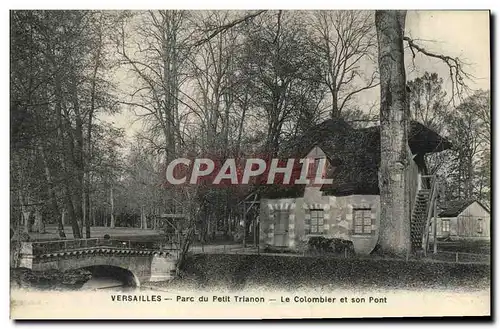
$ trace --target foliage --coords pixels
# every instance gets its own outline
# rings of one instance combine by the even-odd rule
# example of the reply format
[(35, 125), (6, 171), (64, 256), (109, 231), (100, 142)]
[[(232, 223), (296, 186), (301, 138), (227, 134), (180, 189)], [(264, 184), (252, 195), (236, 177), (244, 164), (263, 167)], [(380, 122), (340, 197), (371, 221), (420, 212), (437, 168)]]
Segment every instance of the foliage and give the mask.
[(336, 238), (329, 238), (318, 236), (314, 237), (310, 237), (308, 240), (308, 246), (310, 251), (333, 253), (344, 254), (346, 251), (350, 254), (354, 252), (354, 248), (352, 242), (352, 241)]
[(88, 270), (84, 269), (71, 270), (63, 272), (56, 270), (40, 271), (35, 271), (25, 268), (11, 268), (10, 272), (11, 284), (16, 287), (41, 289), (44, 290), (57, 290), (78, 289), (87, 281), (92, 277), (92, 273)]
[[(189, 289), (215, 289), (219, 287), (230, 287), (236, 290), (256, 287), (283, 290), (297, 291), (303, 288), (311, 288), (321, 286), (325, 289), (337, 290), (358, 288), (377, 289), (381, 287), (395, 289), (481, 289), (489, 286), (491, 267), (485, 264), (469, 264), (416, 261), (409, 261), (390, 259), (360, 258), (335, 258), (331, 257), (272, 255), (201, 254), (188, 257), (183, 269), (185, 275), (182, 281), (190, 283)], [(171, 290), (176, 287), (176, 282), (172, 282)]]

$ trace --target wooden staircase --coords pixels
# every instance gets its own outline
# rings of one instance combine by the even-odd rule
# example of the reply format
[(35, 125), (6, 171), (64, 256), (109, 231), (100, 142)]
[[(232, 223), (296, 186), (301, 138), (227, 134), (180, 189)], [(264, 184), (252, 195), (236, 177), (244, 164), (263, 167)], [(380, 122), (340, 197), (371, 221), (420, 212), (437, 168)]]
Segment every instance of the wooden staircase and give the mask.
[(436, 176), (422, 176), (422, 178), (431, 178), (429, 188), (425, 188), (418, 190), (411, 216), (411, 249), (414, 253), (422, 251), (426, 256), (429, 242), (429, 228), (432, 223), (432, 218), (436, 216), (436, 207), (438, 191)]
[[(431, 189), (422, 189), (418, 191), (411, 218), (411, 248), (414, 252), (422, 250), (423, 246), (424, 232), (427, 221), (427, 216), (429, 208), (430, 203), (430, 199)], [(428, 225), (427, 228), (428, 231)]]

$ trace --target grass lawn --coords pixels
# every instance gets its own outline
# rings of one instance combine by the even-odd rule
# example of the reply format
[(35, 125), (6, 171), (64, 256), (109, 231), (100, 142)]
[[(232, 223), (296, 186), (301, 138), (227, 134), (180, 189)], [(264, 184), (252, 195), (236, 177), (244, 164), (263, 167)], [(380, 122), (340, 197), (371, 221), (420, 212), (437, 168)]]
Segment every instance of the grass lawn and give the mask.
[[(490, 241), (478, 240), (460, 240), (458, 241), (438, 241), (437, 247), (438, 251), (457, 252), (469, 253), (478, 254), (491, 254), (491, 246)], [(432, 242), (431, 245), (432, 248)]]
[[(151, 229), (143, 230), (138, 228), (116, 227), (118, 228), (100, 227), (91, 227), (91, 238), (102, 238), (105, 234), (109, 234), (112, 239), (120, 239), (138, 241), (149, 241), (159, 239), (161, 238), (161, 231), (157, 230), (157, 231)], [(46, 225), (46, 233), (42, 234), (38, 233), (30, 233), (31, 238), (35, 240), (51, 240), (60, 239), (57, 232), (57, 225)], [(73, 239), (72, 229), (68, 224), (65, 228), (66, 239)]]
[[(104, 227), (91, 227), (91, 238), (101, 238), (106, 234), (110, 235), (111, 239), (115, 239), (137, 241), (152, 241), (161, 240), (163, 237), (163, 232), (160, 230), (144, 229), (125, 227), (118, 227), (114, 228)], [(38, 233), (30, 233), (30, 237), (34, 240), (38, 241), (51, 240), (58, 240), (60, 239), (57, 232), (57, 225), (46, 225), (46, 233), (42, 234)], [(242, 243), (241, 241), (236, 241), (228, 239), (225, 240), (220, 238), (216, 240), (204, 242), (203, 245), (238, 245)], [(73, 239), (73, 235), (71, 226), (67, 225), (65, 227), (66, 239)], [(195, 240), (192, 243), (193, 246), (200, 246), (203, 244), (199, 241)], [(252, 245), (252, 241), (247, 241), (248, 245)]]

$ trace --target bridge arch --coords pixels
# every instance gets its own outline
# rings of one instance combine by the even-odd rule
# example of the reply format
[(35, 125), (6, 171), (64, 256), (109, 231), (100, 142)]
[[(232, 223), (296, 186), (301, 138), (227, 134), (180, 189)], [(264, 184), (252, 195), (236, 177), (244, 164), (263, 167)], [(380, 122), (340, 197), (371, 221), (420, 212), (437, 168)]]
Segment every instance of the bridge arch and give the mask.
[(126, 288), (138, 288), (140, 284), (139, 278), (129, 269), (114, 265), (108, 265), (96, 265), (86, 266), (79, 269), (81, 269), (90, 271), (92, 273), (92, 277), (81, 287), (84, 289), (96, 289), (103, 288), (98, 285), (107, 282), (112, 285), (113, 281), (120, 284), (117, 286), (122, 286)]

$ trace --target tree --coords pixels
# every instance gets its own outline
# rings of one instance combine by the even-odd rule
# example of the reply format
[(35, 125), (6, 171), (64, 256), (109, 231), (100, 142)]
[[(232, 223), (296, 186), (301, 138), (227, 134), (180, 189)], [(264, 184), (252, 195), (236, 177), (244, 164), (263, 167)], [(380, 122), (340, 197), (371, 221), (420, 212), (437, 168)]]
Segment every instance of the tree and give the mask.
[(379, 237), (379, 246), (382, 252), (404, 255), (409, 251), (410, 231), (409, 189), (407, 183), (406, 170), (409, 163), (408, 130), (409, 113), (407, 103), (403, 40), (406, 11), (377, 11), (375, 15), (375, 23), (377, 31), (379, 54), (380, 85), (381, 95), (380, 120), (381, 124), (380, 132), (381, 160), (379, 172), (380, 201), (381, 205)]
[(313, 46), (321, 64), (321, 81), (327, 88), (331, 96), (330, 117), (339, 118), (343, 110), (353, 99), (356, 95), (365, 90), (378, 86), (377, 71), (367, 69), (376, 49), (376, 35), (373, 23), (373, 13), (368, 11), (344, 10), (338, 10), (332, 11), (322, 10), (313, 12), (311, 22), (313, 37)]
[(489, 204), (489, 182), (491, 175), (489, 168), (491, 159), (490, 150), (490, 114), (489, 93), (481, 90), (476, 92), (467, 98), (453, 111), (446, 118), (448, 125), (447, 129), (454, 146), (449, 176), (450, 176), (448, 187), (450, 199), (469, 199), (476, 198)]
[(444, 118), (446, 117), (448, 110), (447, 94), (443, 90), (443, 79), (439, 77), (437, 73), (433, 73), (425, 72), (422, 76), (408, 82), (408, 87), (410, 91), (409, 96), (410, 115), (412, 120), (416, 120), (426, 126), (438, 133), (443, 132), (444, 122)]
[(320, 76), (320, 69), (313, 53), (305, 31), (304, 22), (292, 13), (279, 11), (275, 13), (266, 13), (253, 20), (245, 31), (245, 53), (246, 69), (242, 74), (247, 74), (251, 83), (249, 88), (253, 97), (254, 106), (261, 110), (267, 121), (267, 128), (265, 146), (265, 154), (272, 156), (277, 154), (280, 140), (284, 125), (298, 113), (316, 108), (322, 98), (322, 88), (316, 77)]
[[(157, 143), (165, 154), (166, 160), (175, 158), (181, 135), (179, 121), (179, 104), (181, 100), (181, 88), (185, 81), (185, 68), (190, 49), (188, 43), (190, 39), (187, 16), (189, 12), (165, 10), (161, 11), (149, 11), (130, 16), (124, 16), (120, 24), (120, 30), (117, 45), (117, 50), (122, 59), (121, 64), (125, 67), (137, 78), (137, 82), (130, 92), (130, 99), (121, 103), (131, 106), (134, 110), (138, 109), (141, 117), (147, 119), (151, 133), (161, 138), (161, 142)], [(136, 38), (130, 34), (130, 30), (135, 31)]]
[[(14, 139), (10, 146), (14, 155), (13, 168), (27, 168), (27, 163), (40, 164), (29, 169), (30, 173), (23, 173), (23, 180), (18, 179), (14, 187), (18, 192), (20, 203), (25, 205), (28, 200), (38, 206), (29, 209), (35, 215), (36, 228), (44, 230), (44, 217), (58, 218), (58, 229), (60, 237), (64, 237), (62, 214), (67, 213), (72, 227), (73, 237), (82, 237), (82, 224), (87, 226), (87, 238), (90, 232), (85, 218), (89, 218), (89, 189), (92, 136), (91, 131), (97, 126), (92, 122), (98, 112), (113, 110), (113, 98), (108, 76), (101, 71), (108, 55), (103, 46), (110, 30), (104, 27), (104, 22), (111, 22), (104, 13), (96, 11), (13, 11), (11, 15), (11, 26), (15, 37), (11, 39), (12, 44), (11, 61), (12, 65), (11, 76), (11, 114)], [(34, 183), (42, 188), (33, 190), (30, 186)], [(33, 177), (29, 182), (24, 178)]]
[[(212, 155), (227, 156), (226, 152), (230, 145), (231, 115), (234, 110), (235, 97), (238, 93), (238, 84), (236, 76), (237, 68), (237, 57), (240, 46), (238, 39), (239, 35), (237, 29), (230, 29), (211, 38), (197, 47), (191, 62), (191, 78), (194, 83), (194, 95), (189, 109), (200, 122), (200, 129), (204, 135), (200, 147)], [(195, 28), (210, 33), (210, 26), (223, 26), (231, 21), (231, 12), (223, 11), (212, 11), (196, 16), (201, 26)]]
[[(429, 57), (439, 59), (449, 67), (452, 84), (452, 101), (463, 96), (463, 92), (469, 90), (465, 80), (471, 77), (463, 68), (463, 62), (458, 58), (452, 58), (448, 56), (431, 52), (419, 45), (411, 38), (404, 36), (404, 30), (406, 13), (402, 11), (376, 11), (375, 18), (378, 39), (381, 98), (380, 120), (381, 124), (381, 160), (379, 176), (380, 197), (381, 203), (379, 246), (382, 251), (401, 255), (408, 254), (410, 238), (409, 187), (406, 180), (405, 171), (409, 163), (408, 131), (409, 109), (407, 101), (403, 49), (403, 41), (407, 42), (414, 57), (419, 53)], [(439, 97), (439, 90), (429, 90), (429, 94), (437, 93)]]

